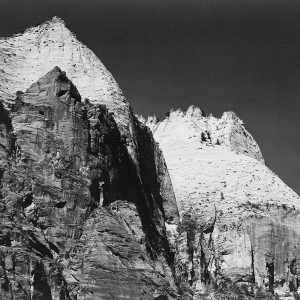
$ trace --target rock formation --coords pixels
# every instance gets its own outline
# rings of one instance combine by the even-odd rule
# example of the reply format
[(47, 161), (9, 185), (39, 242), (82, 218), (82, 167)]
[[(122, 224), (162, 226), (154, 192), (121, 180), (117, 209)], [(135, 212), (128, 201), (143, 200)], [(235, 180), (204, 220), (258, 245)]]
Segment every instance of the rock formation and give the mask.
[(258, 145), (246, 130), (241, 120), (232, 112), (227, 112), (219, 119), (212, 116), (205, 116), (199, 108), (192, 106), (186, 111), (179, 110), (171, 111), (163, 121), (159, 122), (156, 117), (149, 117), (145, 122), (151, 129), (164, 154), (170, 173), (182, 220), (178, 244), (178, 263), (182, 272), (182, 278), (186, 277), (196, 300), (206, 294), (207, 285), (214, 283), (220, 285), (231, 282), (254, 284), (279, 295), (289, 295), (297, 291), (299, 284), (298, 266), (300, 261), (300, 239), (299, 235), (300, 223), (300, 198), (271, 171), (266, 167)]
[[(108, 297), (137, 299), (177, 293), (173, 278), (173, 256), (174, 238), (171, 233), (169, 245), (165, 226), (176, 226), (179, 220), (175, 197), (164, 159), (149, 130), (134, 117), (130, 107), (114, 79), (94, 53), (77, 40), (61, 18), (54, 17), (52, 20), (28, 29), (12, 37), (0, 39), (0, 98), (10, 112), (13, 129), (3, 131), (3, 136), (10, 135), (16, 149), (8, 160), (16, 169), (15, 174), (19, 173), (20, 181), (30, 173), (34, 177), (21, 185), (30, 194), (28, 204), (24, 209), (28, 210), (28, 218), (33, 218), (34, 225), (41, 229), (51, 245), (53, 260), (59, 253), (59, 268), (63, 284), (57, 285), (47, 276), (52, 296), (56, 300), (61, 290), (66, 290), (70, 297), (89, 297), (93, 299)], [(72, 251), (81, 252), (74, 262), (76, 275), (67, 271)], [(85, 267), (82, 257), (91, 251), (95, 253)], [(86, 236), (90, 237), (85, 251), (79, 245)], [(43, 260), (40, 264), (45, 273), (50, 271)], [(77, 88), (69, 81), (61, 70), (65, 71)], [(33, 287), (26, 282), (26, 293)], [(22, 170), (18, 167), (21, 161), (24, 165)], [(16, 295), (12, 290), (8, 290), (9, 295)], [(86, 285), (94, 286), (90, 292)], [(3, 144), (11, 143), (3, 138)], [(34, 190), (32, 186), (38, 186), (38, 191)], [(110, 230), (109, 223), (114, 224)], [(80, 280), (78, 272), (83, 276)], [(102, 258), (97, 257), (101, 252)]]
[(53, 19), (37, 26), (26, 29), (23, 33), (15, 34), (14, 36), (0, 39), (0, 100), (5, 103), (13, 103), (16, 91), (23, 91), (56, 66), (67, 73), (69, 78), (76, 86), (80, 93), (82, 99), (88, 99), (92, 103), (103, 104), (114, 114), (114, 118), (122, 135), (126, 136), (133, 143), (128, 143), (127, 147), (130, 154), (135, 162), (137, 168), (139, 168), (138, 163), (136, 144), (136, 130), (134, 122), (134, 118), (130, 107), (118, 85), (112, 76), (102, 63), (90, 49), (77, 40), (75, 35), (68, 29), (64, 21), (57, 17), (53, 17)]
[(172, 255), (166, 235), (165, 223), (176, 224), (178, 220), (178, 213), (172, 188), (162, 156), (149, 131), (140, 127), (140, 142), (153, 149), (140, 147), (141, 167), (142, 174), (138, 173), (126, 147), (126, 141), (120, 133), (113, 117), (103, 105), (83, 102), (76, 88), (59, 68), (55, 67), (23, 93), (19, 93), (15, 102), (10, 108), (10, 115), (1, 104), (1, 108), (1, 249), (1, 299), (151, 299), (165, 295), (176, 299), (177, 291), (173, 277), (174, 268)]
[(58, 17), (54, 17), (53, 19), (42, 24), (26, 29), (23, 33), (15, 34), (14, 36), (0, 39), (0, 64), (1, 68), (0, 77), (0, 99), (5, 102), (14, 101), (16, 91), (23, 91), (56, 66), (58, 66), (68, 74), (68, 76), (77, 87), (83, 99), (87, 98), (93, 103), (98, 103), (105, 104), (115, 115), (116, 120), (119, 125), (128, 126), (131, 118), (130, 108), (115, 80), (95, 54), (84, 45), (76, 39), (76, 37), (67, 27), (64, 21)]
[(299, 197), (266, 167), (258, 145), (245, 128), (242, 121), (232, 112), (227, 112), (220, 118), (205, 115), (199, 108), (192, 106), (186, 111), (171, 111), (161, 123), (154, 116), (146, 119), (135, 117), (120, 88), (101, 62), (87, 47), (80, 43), (61, 19), (54, 16), (52, 20), (28, 29), (11, 37), (0, 39), (0, 106), (0, 299), (33, 300), (144, 299), (205, 299), (271, 299), (276, 294), (281, 297), (295, 295), (300, 284)]

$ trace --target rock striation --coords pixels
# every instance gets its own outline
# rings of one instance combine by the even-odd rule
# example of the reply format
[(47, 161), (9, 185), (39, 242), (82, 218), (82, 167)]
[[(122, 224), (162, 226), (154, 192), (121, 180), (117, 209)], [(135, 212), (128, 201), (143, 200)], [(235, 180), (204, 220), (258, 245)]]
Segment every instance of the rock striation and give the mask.
[(299, 235), (300, 223), (300, 198), (271, 171), (266, 167), (258, 145), (246, 130), (241, 120), (233, 112), (227, 112), (219, 119), (212, 116), (205, 116), (199, 108), (192, 106), (185, 111), (179, 110), (171, 111), (163, 121), (159, 122), (156, 117), (150, 117), (144, 121), (151, 129), (165, 156), (171, 177), (182, 220), (179, 237), (177, 241), (177, 267), (182, 279), (186, 278), (186, 283), (195, 299), (202, 299), (207, 293), (209, 283), (219, 286), (233, 282), (241, 284), (254, 284), (281, 296), (288, 296), (296, 292), (299, 286), (299, 273), (296, 266), (300, 263), (300, 239)]
[(79, 92), (63, 71), (56, 67), (23, 92), (19, 94), (8, 112), (1, 103), (0, 149), (1, 153), (0, 191), (1, 199), (0, 249), (1, 299), (132, 299), (152, 299), (159, 297), (174, 299), (178, 293), (174, 278), (173, 256), (167, 236), (165, 224), (178, 224), (178, 212), (168, 172), (160, 150), (153, 140), (150, 130), (141, 125), (138, 142), (145, 143), (145, 148), (139, 145), (141, 160), (139, 174), (126, 146), (127, 141), (120, 132), (112, 114), (102, 105), (82, 101)]

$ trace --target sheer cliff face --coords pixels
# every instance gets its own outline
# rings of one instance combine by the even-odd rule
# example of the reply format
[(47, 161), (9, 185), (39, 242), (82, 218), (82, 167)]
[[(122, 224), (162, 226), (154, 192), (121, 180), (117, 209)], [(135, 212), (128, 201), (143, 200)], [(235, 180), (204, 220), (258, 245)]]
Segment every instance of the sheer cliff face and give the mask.
[[(8, 38), (0, 38), (0, 100), (10, 106), (15, 100), (15, 95), (17, 91), (23, 91), (56, 66), (65, 71), (70, 79), (76, 86), (83, 100), (87, 98), (91, 104), (101, 104), (106, 106), (109, 112), (113, 113), (113, 117), (122, 136), (126, 141), (125, 145), (132, 160), (141, 185), (148, 180), (143, 176), (147, 173), (141, 169), (140, 162), (143, 161), (140, 155), (138, 147), (139, 143), (138, 139), (143, 138), (137, 135), (138, 124), (133, 115), (130, 107), (118, 85), (102, 63), (95, 55), (92, 51), (76, 39), (75, 35), (67, 28), (63, 20), (55, 17), (52, 20), (26, 30), (22, 33)], [(152, 197), (150, 192), (147, 197)]]
[[(4, 169), (1, 173), (2, 193), (7, 213), (13, 215), (12, 220), (8, 219), (3, 231), (9, 247), (2, 252), (7, 253), (14, 242), (23, 254), (13, 252), (8, 256), (3, 254), (2, 272), (4, 280), (3, 297), (25, 298), (34, 295), (35, 299), (107, 299), (115, 298), (148, 299), (168, 294), (171, 299), (177, 292), (173, 277), (174, 230), (170, 233), (179, 220), (178, 211), (170, 179), (162, 153), (153, 139), (151, 132), (134, 118), (129, 105), (112, 76), (93, 52), (77, 40), (61, 19), (55, 17), (49, 21), (8, 38), (0, 38), (0, 98), (10, 113), (0, 106), (7, 120), (1, 119), (1, 151), (7, 154), (0, 159)], [(9, 231), (20, 218), (19, 227), (16, 234), (9, 238)], [(22, 261), (28, 261), (28, 268), (23, 265)], [(35, 282), (35, 278), (41, 278), (42, 282)], [(66, 74), (75, 84), (67, 79)], [(18, 209), (11, 211), (17, 205)]]
[(180, 110), (172, 111), (166, 119), (159, 123), (155, 117), (149, 117), (146, 123), (151, 129), (164, 154), (170, 173), (182, 220), (177, 255), (179, 270), (192, 288), (196, 296), (204, 293), (204, 284), (215, 282), (221, 284), (229, 278), (237, 282), (255, 283), (269, 290), (282, 294), (296, 291), (299, 285), (298, 281), (300, 253), (299, 235), (300, 223), (300, 198), (273, 173), (266, 167), (258, 146), (252, 137), (245, 129), (241, 120), (233, 113), (224, 113), (220, 119), (204, 116), (200, 109), (192, 106), (185, 112)]
[[(9, 112), (0, 104), (0, 152), (0, 184), (1, 205), (0, 244), (1, 299), (153, 299), (160, 296), (176, 297), (177, 291), (173, 276), (173, 259), (166, 233), (165, 224), (177, 224), (178, 218), (175, 199), (164, 161), (149, 131), (142, 128), (139, 136), (151, 149), (140, 149), (140, 155), (143, 159), (139, 174), (126, 146), (127, 140), (122, 136), (112, 115), (103, 105), (82, 102), (77, 89), (60, 69), (56, 67), (35, 83), (24, 93), (19, 93)], [(163, 186), (170, 192), (166, 195), (162, 192)]]

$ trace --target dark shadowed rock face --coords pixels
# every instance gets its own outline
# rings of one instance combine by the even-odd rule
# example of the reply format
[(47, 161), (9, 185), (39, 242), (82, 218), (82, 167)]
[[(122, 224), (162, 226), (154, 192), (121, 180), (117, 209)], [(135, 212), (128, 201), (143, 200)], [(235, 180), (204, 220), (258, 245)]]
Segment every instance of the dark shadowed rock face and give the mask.
[(177, 290), (173, 277), (173, 256), (164, 224), (175, 226), (178, 222), (178, 212), (170, 179), (163, 157), (150, 132), (137, 122), (135, 125), (138, 129), (137, 147), (140, 159), (138, 168), (128, 152), (128, 143), (135, 142), (121, 135), (111, 113), (102, 105), (92, 105), (87, 100), (83, 103), (76, 88), (60, 69), (56, 67), (28, 89), (25, 93), (19, 93), (10, 114), (0, 104), (0, 194), (1, 198), (0, 215), (2, 221), (0, 227), (0, 259), (1, 299), (33, 299), (37, 300), (58, 299), (152, 299), (161, 297), (176, 298)]

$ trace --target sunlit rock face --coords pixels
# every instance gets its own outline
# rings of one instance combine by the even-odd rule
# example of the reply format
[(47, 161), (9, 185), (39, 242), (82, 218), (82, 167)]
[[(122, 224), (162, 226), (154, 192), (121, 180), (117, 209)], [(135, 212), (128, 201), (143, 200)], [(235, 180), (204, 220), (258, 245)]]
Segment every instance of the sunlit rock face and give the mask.
[(65, 71), (70, 79), (76, 86), (83, 99), (87, 98), (93, 103), (105, 104), (115, 115), (117, 123), (123, 128), (124, 132), (128, 130), (129, 122), (132, 118), (129, 105), (125, 99), (118, 85), (110, 73), (92, 51), (76, 39), (76, 37), (67, 27), (64, 21), (55, 16), (53, 19), (42, 24), (30, 28), (19, 34), (15, 34), (14, 36), (0, 39), (0, 98), (5, 102), (14, 100), (16, 91), (23, 91), (56, 66)]
[(139, 144), (142, 161), (139, 173), (127, 150), (127, 140), (121, 134), (112, 114), (102, 105), (82, 101), (79, 92), (63, 71), (56, 67), (23, 92), (19, 93), (9, 112), (0, 104), (0, 152), (0, 184), (1, 206), (0, 243), (1, 299), (28, 299), (45, 300), (78, 299), (154, 299), (158, 297), (177, 298), (178, 292), (174, 279), (174, 261), (167, 235), (165, 224), (175, 226), (178, 222), (178, 212), (169, 176), (162, 155), (147, 128), (140, 127), (139, 141), (148, 145), (144, 150)]
[(164, 154), (170, 173), (182, 220), (180, 237), (177, 241), (178, 252), (177, 257), (178, 272), (190, 288), (190, 292), (196, 299), (204, 294), (208, 284), (216, 283), (220, 285), (230, 279), (236, 282), (254, 283), (281, 296), (296, 291), (299, 285), (298, 274), (300, 239), (299, 235), (300, 225), (299, 215), (300, 207), (300, 198), (271, 171), (264, 165), (264, 160), (257, 144), (244, 127), (242, 121), (232, 112), (226, 113), (220, 118), (205, 116), (199, 108), (192, 106), (186, 111), (178, 110), (170, 112), (166, 119), (160, 122), (153, 116), (144, 121), (151, 129)]
[(0, 100), (7, 104), (14, 102), (16, 91), (23, 91), (56, 66), (65, 71), (70, 79), (76, 86), (83, 99), (88, 98), (91, 103), (105, 104), (110, 112), (114, 113), (114, 117), (122, 134), (133, 142), (127, 144), (128, 151), (135, 163), (136, 168), (139, 169), (136, 136), (136, 130), (131, 109), (118, 85), (111, 74), (93, 52), (75, 38), (76, 37), (67, 27), (64, 21), (58, 17), (54, 17), (53, 19), (36, 26), (27, 29), (22, 33), (16, 34), (12, 37), (0, 38)]

